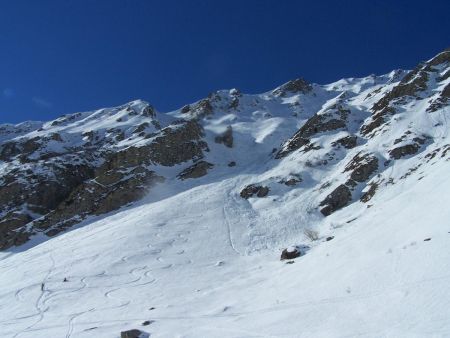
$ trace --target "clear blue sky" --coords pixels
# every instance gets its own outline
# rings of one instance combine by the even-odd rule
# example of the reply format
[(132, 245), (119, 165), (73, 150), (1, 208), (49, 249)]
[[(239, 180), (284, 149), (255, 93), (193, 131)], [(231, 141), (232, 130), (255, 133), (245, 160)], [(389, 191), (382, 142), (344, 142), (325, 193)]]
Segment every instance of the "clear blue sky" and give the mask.
[(47, 120), (66, 113), (89, 110), (100, 107), (117, 105), (139, 98), (149, 101), (160, 111), (167, 111), (206, 96), (209, 92), (219, 89), (236, 87), (245, 92), (255, 93), (268, 90), (290, 79), (300, 76), (312, 82), (325, 83), (345, 77), (385, 73), (396, 68), (409, 68), (450, 46), (450, 1), (389, 1), (251, 0), (228, 1), (201, 0), (121, 0), (66, 0), (12, 1), (0, 0), (0, 122), (17, 122), (25, 120)]

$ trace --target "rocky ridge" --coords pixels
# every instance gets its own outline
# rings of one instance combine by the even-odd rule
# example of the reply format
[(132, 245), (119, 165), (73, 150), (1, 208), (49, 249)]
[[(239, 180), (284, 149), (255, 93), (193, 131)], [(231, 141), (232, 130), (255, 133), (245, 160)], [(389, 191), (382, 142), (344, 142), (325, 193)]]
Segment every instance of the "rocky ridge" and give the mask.
[(353, 203), (366, 204), (374, 199), (376, 192), (415, 175), (426, 175), (425, 167), (437, 161), (448, 161), (450, 152), (448, 129), (450, 82), (450, 51), (445, 51), (410, 71), (394, 71), (388, 74), (357, 79), (344, 79), (328, 85), (311, 84), (302, 79), (293, 80), (271, 91), (256, 95), (243, 94), (237, 89), (216, 91), (203, 99), (166, 114), (157, 112), (150, 104), (139, 100), (118, 107), (68, 115), (46, 123), (36, 122), (0, 126), (0, 249), (8, 249), (25, 243), (36, 234), (55, 236), (87, 218), (112, 212), (151, 195), (156, 186), (172, 182), (179, 184), (203, 184), (207, 179), (218, 180), (245, 172), (246, 177), (238, 191), (244, 191), (241, 203), (249, 203), (256, 213), (261, 200), (272, 199), (289, 203), (293, 195), (312, 190), (311, 212), (320, 217), (328, 216)]

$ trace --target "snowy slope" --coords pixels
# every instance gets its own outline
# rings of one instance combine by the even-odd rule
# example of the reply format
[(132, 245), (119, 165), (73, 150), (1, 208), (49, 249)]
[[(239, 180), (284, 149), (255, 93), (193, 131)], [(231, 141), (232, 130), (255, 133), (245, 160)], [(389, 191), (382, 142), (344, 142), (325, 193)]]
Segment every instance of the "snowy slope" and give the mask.
[(450, 254), (448, 247), (450, 236), (448, 199), (442, 199), (447, 195), (449, 184), (442, 181), (450, 169), (447, 163), (431, 168), (427, 177), (410, 185), (407, 190), (399, 186), (377, 197), (384, 202), (367, 210), (352, 222), (356, 212), (347, 209), (321, 224), (321, 235), (336, 235), (335, 239), (329, 242), (314, 244), (312, 249), (294, 264), (288, 265), (278, 261), (275, 249), (245, 256), (242, 244), (233, 240), (246, 230), (246, 222), (238, 223), (227, 215), (240, 211), (231, 208), (224, 214), (224, 200), (235, 183), (231, 180), (199, 187), (158, 202), (133, 208), (92, 223), (28, 250), (2, 259), (1, 314), (2, 335), (6, 337), (116, 337), (121, 330), (138, 327), (146, 320), (155, 320), (147, 330), (157, 337), (274, 337), (411, 336), (446, 336), (450, 334), (449, 309)]
[[(3, 337), (119, 337), (121, 331), (136, 328), (157, 337), (397, 337), (450, 336), (450, 290), (447, 286), (450, 280), (450, 216), (449, 201), (450, 137), (448, 131), (449, 52), (444, 52), (412, 72), (394, 71), (386, 75), (344, 79), (328, 85), (310, 85), (301, 80), (292, 81), (270, 92), (254, 95), (242, 94), (237, 90), (219, 91), (200, 101), (168, 114), (141, 114), (149, 105), (139, 100), (120, 107), (73, 115), (50, 123), (32, 125), (27, 132), (5, 133), (5, 141), (59, 133), (64, 141), (82, 147), (84, 131), (95, 131), (100, 140), (108, 139), (108, 130), (115, 128), (126, 134), (124, 138), (101, 142), (108, 152), (149, 145), (153, 138), (135, 134), (135, 127), (147, 121), (148, 135), (157, 135), (162, 127), (178, 128), (174, 122), (181, 119), (201, 124), (204, 134), (201, 139), (209, 146), (200, 159), (212, 166), (197, 178), (181, 179), (179, 174), (199, 163), (197, 158), (172, 165), (152, 163), (146, 167), (166, 179), (153, 186), (144, 198), (105, 214), (88, 215), (82, 222), (49, 240), (44, 232), (36, 232), (26, 244), (0, 252), (0, 326)], [(287, 264), (279, 259), (281, 249), (291, 245), (303, 245), (307, 254)], [(268, 196), (242, 198), (242, 190), (252, 184), (268, 187)], [(347, 199), (329, 202), (329, 198), (341, 186)], [(14, 160), (0, 162), (0, 168), (6, 175), (15, 164)], [(228, 130), (232, 130), (233, 141), (231, 146), (223, 139)]]

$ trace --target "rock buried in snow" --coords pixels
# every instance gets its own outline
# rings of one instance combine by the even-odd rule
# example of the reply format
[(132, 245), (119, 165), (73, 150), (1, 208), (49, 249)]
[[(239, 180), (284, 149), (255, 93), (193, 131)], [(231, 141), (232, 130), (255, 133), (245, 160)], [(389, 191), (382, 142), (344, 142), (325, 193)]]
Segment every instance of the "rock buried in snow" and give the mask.
[(303, 256), (309, 248), (306, 246), (292, 246), (285, 249), (283, 249), (281, 255), (280, 260), (287, 260), (294, 259), (298, 257)]
[(135, 329), (130, 330), (121, 332), (121, 338), (148, 338), (149, 336), (149, 335), (142, 331)]

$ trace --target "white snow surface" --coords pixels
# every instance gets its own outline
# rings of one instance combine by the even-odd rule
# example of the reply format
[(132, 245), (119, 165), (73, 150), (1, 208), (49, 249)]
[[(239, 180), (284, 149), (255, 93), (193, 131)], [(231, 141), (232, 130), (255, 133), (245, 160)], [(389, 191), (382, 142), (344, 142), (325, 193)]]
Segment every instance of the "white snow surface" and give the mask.
[[(119, 337), (122, 330), (139, 329), (155, 337), (450, 337), (450, 162), (442, 149), (450, 143), (447, 121), (450, 117), (448, 106), (433, 113), (426, 113), (427, 101), (414, 101), (415, 106), (396, 115), (380, 135), (366, 140), (347, 152), (337, 151), (327, 165), (316, 164), (333, 150), (332, 142), (355, 131), (350, 122), (348, 131), (321, 134), (312, 140), (323, 148), (309, 153), (294, 152), (279, 161), (270, 156), (271, 151), (298, 130), (314, 112), (325, 112), (344, 97), (354, 122), (370, 118), (369, 108), (400, 79), (398, 71), (384, 76), (342, 80), (326, 86), (313, 85), (313, 94), (300, 94), (277, 98), (269, 93), (241, 96), (237, 111), (225, 111), (202, 120), (210, 150), (205, 159), (215, 165), (208, 175), (194, 180), (179, 181), (174, 174), (181, 168), (157, 168), (167, 179), (141, 201), (104, 216), (90, 218), (72, 230), (49, 240), (37, 236), (24, 246), (0, 254), (0, 336), (17, 338), (36, 337)], [(357, 201), (325, 218), (317, 210), (317, 205), (331, 190), (318, 188), (326, 182), (334, 188), (349, 178), (344, 166), (359, 152), (369, 152), (385, 160), (394, 141), (402, 136), (405, 130), (432, 138), (418, 154), (396, 161), (373, 178), (381, 187), (369, 203)], [(75, 121), (55, 127), (66, 136), (83, 130), (106, 130), (116, 123), (122, 109), (79, 114)], [(270, 186), (269, 197), (244, 199), (238, 196), (243, 187), (253, 182)], [(309, 250), (291, 265), (279, 260), (281, 249), (298, 245), (308, 246)], [(230, 124), (233, 129), (235, 146), (230, 149), (212, 140)], [(301, 173), (302, 182), (293, 188), (280, 184), (278, 180)], [(163, 127), (182, 114), (176, 111), (157, 115)], [(237, 92), (220, 91), (224, 101)], [(313, 230), (319, 238), (313, 241), (304, 229)], [(424, 157), (434, 151), (439, 155), (428, 161)], [(134, 123), (123, 120), (124, 130)], [(237, 161), (237, 167), (226, 166), (231, 161)]]

